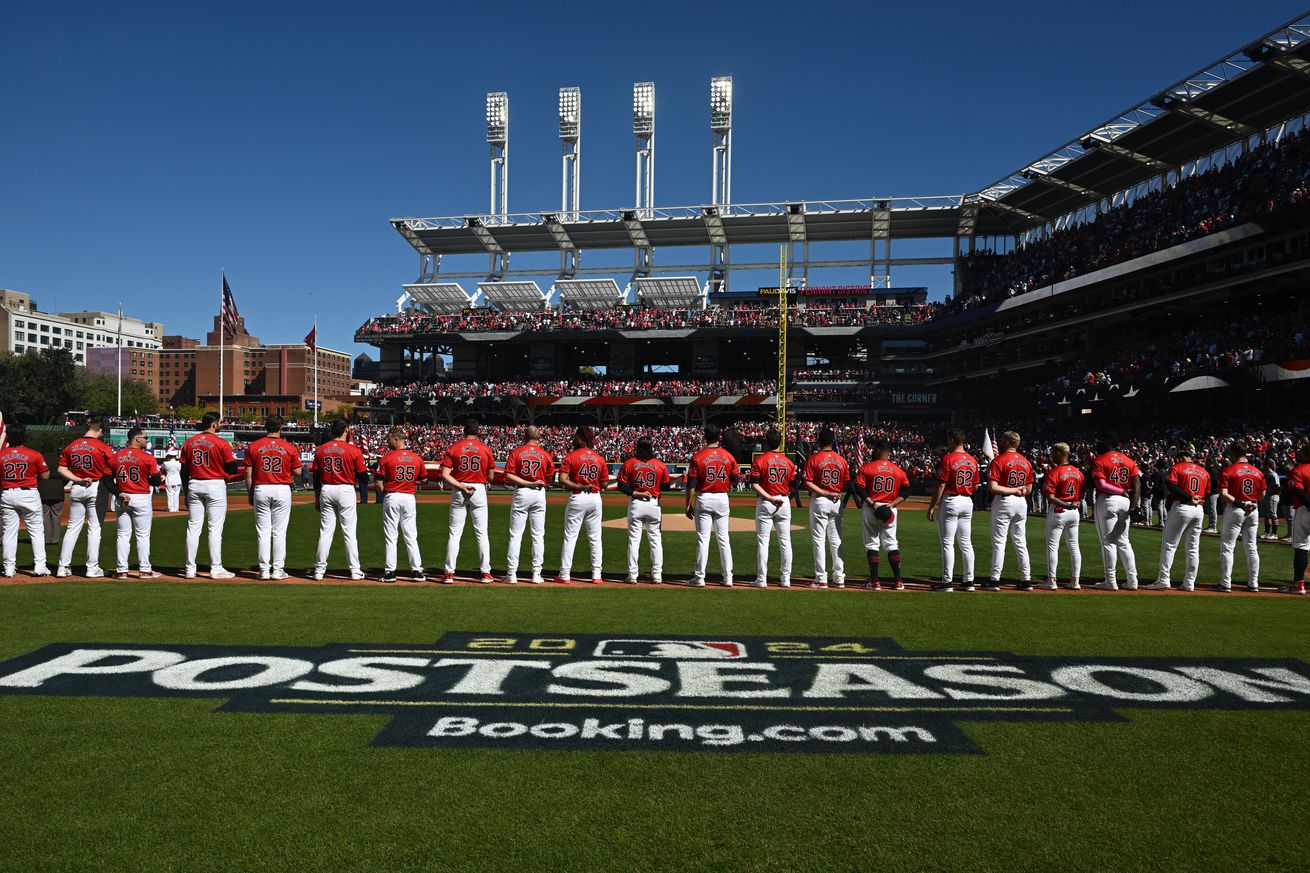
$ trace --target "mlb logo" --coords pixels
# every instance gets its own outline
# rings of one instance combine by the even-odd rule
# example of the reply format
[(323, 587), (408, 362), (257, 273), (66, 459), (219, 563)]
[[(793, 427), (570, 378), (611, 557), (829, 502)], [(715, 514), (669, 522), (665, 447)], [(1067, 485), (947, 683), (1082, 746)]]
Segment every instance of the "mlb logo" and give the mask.
[(594, 653), (595, 657), (674, 659), (680, 660), (693, 659), (741, 659), (747, 656), (745, 645), (738, 642), (634, 639), (601, 640)]

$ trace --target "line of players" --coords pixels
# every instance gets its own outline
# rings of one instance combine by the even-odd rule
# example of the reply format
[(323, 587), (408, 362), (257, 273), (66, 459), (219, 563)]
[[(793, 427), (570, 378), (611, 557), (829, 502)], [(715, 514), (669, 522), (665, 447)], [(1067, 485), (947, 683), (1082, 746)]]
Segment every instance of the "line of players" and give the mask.
[[(886, 552), (895, 589), (903, 589), (895, 510), (908, 496), (909, 479), (880, 440), (854, 477), (826, 427), (801, 472), (779, 449), (781, 437), (773, 430), (747, 476), (756, 501), (757, 587), (766, 587), (770, 539), (778, 539), (780, 587), (791, 586), (791, 494), (798, 481), (812, 496), (809, 517), (817, 588), (846, 586), (840, 529), (843, 506), (852, 495), (860, 509), (870, 588), (880, 589), (881, 559)], [(543, 584), (545, 491), (555, 479), (568, 493), (558, 582), (568, 585), (579, 533), (586, 530), (592, 566), (591, 582), (601, 582), (601, 492), (613, 487), (628, 497), (628, 582), (638, 581), (640, 539), (648, 539), (653, 583), (663, 582), (660, 494), (674, 479), (643, 437), (612, 483), (590, 428), (580, 428), (558, 469), (532, 426), (506, 462), (505, 481), (513, 487), (505, 581), (516, 584), (524, 530), (530, 535), (531, 582)], [(292, 478), (302, 473), (299, 451), (281, 437), (282, 419), (269, 417), (266, 436), (249, 445), (243, 465), (218, 433), (219, 419), (211, 413), (182, 448), (181, 474), (188, 498), (185, 578), (195, 578), (200, 534), (207, 525), (212, 579), (233, 578), (221, 562), (228, 482), (243, 473), (255, 520), (260, 579), (284, 580)], [(371, 472), (358, 448), (346, 438), (347, 423), (336, 420), (312, 464), (320, 530), (312, 578), (323, 579), (336, 527), (341, 526), (351, 579), (362, 579), (356, 532), (356, 489), (374, 479), (383, 496), (384, 582), (396, 582), (398, 539), (404, 540), (413, 581), (426, 581), (418, 543), (415, 494), (428, 477), (426, 462), (407, 447), (405, 433), (397, 428), (388, 435), (388, 451)], [(69, 576), (72, 553), (84, 525), (88, 529), (88, 578), (104, 576), (98, 564), (100, 529), (110, 498), (118, 502), (117, 576), (128, 579), (130, 547), (135, 537), (140, 578), (159, 578), (150, 563), (151, 491), (165, 480), (138, 427), (128, 432), (127, 446), (116, 454), (103, 441), (103, 423), (95, 421), (62, 452), (57, 473), (70, 482), (70, 514), (56, 575)], [(1128, 536), (1130, 516), (1140, 499), (1140, 471), (1111, 434), (1101, 440), (1088, 474), (1069, 464), (1069, 446), (1055, 444), (1044, 488), (1052, 510), (1046, 516), (1047, 580), (1038, 588), (1055, 589), (1060, 541), (1071, 555), (1070, 588), (1080, 588), (1079, 528), (1083, 499), (1092, 498), (1106, 577), (1094, 587), (1116, 591), (1117, 563), (1124, 563), (1126, 590), (1138, 588), (1135, 557)], [(736, 459), (719, 444), (720, 430), (711, 424), (685, 475), (687, 517), (696, 523), (696, 560), (689, 586), (704, 587), (711, 536), (717, 541), (724, 586), (733, 586), (727, 491), (739, 480)], [(933, 591), (953, 591), (955, 551), (961, 554), (961, 589), (974, 591), (973, 494), (980, 484), (980, 464), (964, 450), (963, 432), (950, 430), (927, 516), (939, 526), (943, 572)], [(487, 517), (487, 490), (495, 460), (470, 419), (463, 438), (448, 449), (440, 464), (440, 479), (452, 490), (446, 561), (440, 582), (452, 583), (465, 525), (471, 520), (483, 582), (492, 582)], [(983, 590), (999, 590), (1007, 540), (1014, 545), (1023, 591), (1034, 588), (1026, 536), (1027, 500), (1036, 479), (1015, 432), (1005, 432), (1000, 439), (1001, 454), (990, 463), (992, 562)], [(0, 518), (4, 576), (14, 576), (19, 518), (27, 524), (34, 544), (34, 574), (48, 575), (36, 481), (50, 475), (41, 455), (25, 447), (23, 427), (15, 425), (0, 460)], [(1148, 589), (1168, 590), (1174, 557), (1181, 544), (1187, 557), (1182, 590), (1195, 589), (1203, 509), (1210, 476), (1183, 446), (1168, 477), (1170, 505), (1164, 528), (1159, 573)], [(1262, 471), (1246, 462), (1246, 446), (1234, 442), (1219, 485), (1226, 508), (1220, 542), (1221, 590), (1230, 590), (1236, 539), (1245, 543), (1249, 590), (1258, 590), (1258, 504), (1266, 488)], [(1294, 583), (1283, 590), (1302, 594), (1310, 540), (1310, 444), (1301, 444), (1288, 488), (1293, 504)]]

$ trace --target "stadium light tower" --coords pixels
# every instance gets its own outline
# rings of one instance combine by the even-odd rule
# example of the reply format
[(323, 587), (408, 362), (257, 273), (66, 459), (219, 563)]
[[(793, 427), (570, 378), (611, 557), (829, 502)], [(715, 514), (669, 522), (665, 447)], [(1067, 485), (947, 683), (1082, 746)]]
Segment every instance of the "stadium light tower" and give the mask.
[(508, 95), (504, 92), (493, 92), (486, 95), (486, 119), (487, 141), (490, 147), (490, 214), (504, 220), (508, 214), (507, 205), (508, 175), (508, 128), (509, 120)]
[(576, 221), (578, 217), (580, 184), (581, 95), (579, 87), (567, 87), (559, 89), (559, 134), (562, 146), (561, 216)]
[(654, 154), (655, 134), (655, 87), (653, 82), (641, 82), (633, 85), (633, 131), (636, 138), (636, 187), (635, 204), (638, 217), (650, 218), (653, 207)]
[(713, 193), (711, 204), (721, 206), (729, 205), (731, 198), (731, 137), (732, 115), (732, 77), (715, 77), (711, 80), (710, 99), (710, 119), (713, 138)]

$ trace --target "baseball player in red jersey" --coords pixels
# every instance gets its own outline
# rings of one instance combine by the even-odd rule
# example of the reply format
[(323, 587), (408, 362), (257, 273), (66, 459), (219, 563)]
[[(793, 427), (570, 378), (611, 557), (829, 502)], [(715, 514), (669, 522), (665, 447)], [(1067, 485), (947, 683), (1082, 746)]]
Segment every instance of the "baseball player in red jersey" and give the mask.
[(803, 484), (812, 496), (809, 511), (809, 528), (813, 547), (815, 575), (811, 588), (828, 588), (827, 560), (830, 553), (832, 565), (832, 585), (837, 588), (844, 588), (845, 577), (840, 526), (843, 497), (849, 480), (849, 467), (844, 457), (834, 450), (835, 435), (831, 428), (824, 427), (818, 433), (818, 448), (806, 460), (803, 475)]
[(1182, 543), (1186, 548), (1185, 578), (1180, 588), (1185, 591), (1193, 591), (1199, 564), (1199, 543), (1204, 520), (1204, 506), (1210, 485), (1210, 477), (1206, 469), (1193, 461), (1196, 451), (1190, 446), (1184, 446), (1175, 451), (1177, 462), (1171, 469), (1167, 481), (1170, 505), (1163, 528), (1159, 569), (1156, 581), (1145, 587), (1151, 590), (1167, 590), (1171, 588), (1170, 574), (1177, 548)]
[(974, 553), (971, 536), (973, 507), (972, 496), (980, 481), (980, 470), (977, 461), (964, 450), (965, 437), (962, 431), (956, 428), (947, 433), (947, 451), (939, 467), (937, 485), (928, 505), (927, 516), (928, 521), (937, 520), (942, 558), (942, 581), (932, 584), (931, 590), (949, 592), (953, 590), (955, 549), (958, 544), (961, 560), (962, 590), (974, 591)]
[(283, 418), (272, 414), (265, 421), (266, 435), (250, 444), (245, 453), (245, 477), (249, 500), (254, 510), (260, 580), (282, 580), (288, 578), (285, 568), (286, 536), (291, 506), (291, 482), (302, 473), (302, 463), (297, 449), (281, 437)]
[(737, 460), (720, 445), (721, 429), (713, 424), (705, 426), (703, 433), (706, 444), (690, 461), (686, 475), (687, 490), (685, 511), (688, 518), (694, 520), (697, 540), (696, 559), (692, 577), (687, 583), (689, 587), (704, 587), (711, 531), (717, 541), (723, 575), (723, 587), (732, 587), (733, 563), (728, 531), (729, 506), (728, 491), (739, 478)]
[(863, 536), (870, 576), (867, 587), (872, 590), (882, 590), (879, 578), (882, 552), (886, 552), (893, 574), (893, 587), (897, 590), (904, 590), (897, 533), (897, 507), (907, 499), (910, 483), (908, 477), (902, 468), (890, 460), (891, 445), (885, 438), (877, 438), (872, 445), (872, 460), (862, 465), (855, 476), (853, 490), (859, 501)]
[(1047, 581), (1041, 587), (1047, 590), (1056, 590), (1060, 540), (1064, 539), (1069, 552), (1071, 564), (1070, 590), (1080, 590), (1081, 556), (1079, 537), (1081, 517), (1081, 504), (1085, 487), (1085, 478), (1081, 471), (1069, 464), (1070, 448), (1067, 443), (1060, 442), (1053, 445), (1050, 451), (1052, 467), (1045, 476), (1044, 486), (1048, 507), (1045, 521), (1046, 541)]
[(757, 588), (767, 588), (768, 554), (771, 533), (776, 532), (780, 559), (780, 587), (789, 588), (793, 559), (791, 536), (791, 495), (797, 475), (797, 469), (794, 463), (778, 450), (781, 445), (781, 434), (771, 427), (764, 439), (766, 450), (754, 459), (748, 476), (752, 489), (757, 495), (755, 522), (757, 541), (757, 576), (752, 585)]
[(487, 487), (494, 464), (493, 452), (478, 437), (480, 427), (477, 421), (469, 418), (464, 427), (465, 438), (450, 446), (441, 462), (441, 480), (452, 489), (446, 556), (442, 583), (447, 584), (453, 583), (466, 518), (471, 515), (478, 552), (481, 575), (480, 582), (492, 583), (487, 516)]
[(608, 467), (603, 457), (593, 450), (595, 435), (591, 428), (585, 426), (577, 429), (574, 438), (574, 450), (564, 458), (559, 470), (561, 484), (570, 492), (566, 506), (560, 567), (556, 582), (570, 585), (572, 561), (579, 533), (585, 526), (588, 538), (592, 567), (591, 583), (602, 582), (602, 545), (601, 526), (602, 508), (601, 493), (609, 479)]
[(330, 425), (330, 439), (317, 448), (312, 465), (316, 507), (320, 515), (319, 535), (312, 578), (319, 581), (325, 576), (331, 543), (339, 521), (341, 527), (350, 578), (357, 581), (366, 578), (361, 569), (357, 536), (357, 504), (360, 498), (357, 487), (368, 482), (368, 466), (360, 449), (345, 439), (348, 428), (346, 421), (336, 418)]
[(1138, 577), (1134, 551), (1129, 536), (1131, 513), (1139, 505), (1141, 489), (1141, 472), (1135, 461), (1119, 451), (1119, 443), (1116, 434), (1107, 433), (1096, 444), (1097, 456), (1091, 464), (1091, 488), (1095, 491), (1094, 518), (1100, 543), (1105, 577), (1093, 587), (1103, 590), (1118, 590), (1116, 575), (1117, 562), (1122, 561), (1125, 572), (1124, 590), (1137, 590)]
[(0, 577), (11, 578), (15, 575), (20, 518), (27, 527), (34, 557), (33, 577), (49, 576), (46, 554), (42, 506), (37, 489), (37, 481), (49, 478), (49, 470), (41, 454), (25, 446), (26, 428), (21, 424), (10, 424), (7, 429), (7, 445), (0, 453), (0, 538)]
[(647, 435), (637, 440), (633, 457), (628, 458), (620, 468), (617, 478), (617, 488), (630, 497), (627, 516), (628, 544), (628, 561), (627, 582), (637, 584), (639, 576), (639, 552), (642, 534), (646, 534), (650, 549), (652, 582), (661, 585), (663, 568), (661, 492), (670, 485), (672, 480), (666, 465), (654, 456), (653, 443)]
[(142, 428), (134, 427), (128, 431), (126, 447), (117, 453), (112, 475), (117, 486), (118, 496), (115, 507), (117, 530), (116, 553), (116, 578), (122, 580), (128, 579), (130, 550), (134, 532), (137, 548), (138, 576), (143, 579), (157, 579), (162, 575), (152, 569), (150, 557), (153, 513), (152, 498), (153, 488), (163, 485), (163, 477), (157, 462), (153, 455), (146, 451), (147, 438)]
[(228, 478), (240, 474), (240, 466), (230, 444), (217, 435), (221, 418), (213, 412), (204, 415), (201, 421), (201, 432), (189, 438), (183, 445), (182, 460), (188, 512), (185, 578), (196, 578), (198, 549), (202, 527), (208, 522), (208, 542), (212, 579), (230, 579), (236, 575), (225, 569), (222, 562), (222, 540), (227, 510)]
[(1248, 574), (1247, 590), (1254, 592), (1259, 590), (1259, 575), (1260, 561), (1257, 541), (1260, 530), (1258, 507), (1266, 492), (1266, 481), (1262, 471), (1248, 462), (1246, 444), (1238, 440), (1230, 446), (1228, 452), (1229, 464), (1221, 471), (1219, 484), (1221, 500), (1225, 503), (1221, 524), (1219, 554), (1220, 576), (1217, 588), (1221, 591), (1231, 591), (1233, 557), (1237, 538), (1242, 538), (1246, 554)]
[(540, 435), (536, 426), (528, 426), (524, 433), (524, 442), (510, 453), (505, 465), (505, 481), (515, 489), (510, 508), (509, 535), (505, 581), (509, 584), (516, 584), (524, 528), (530, 528), (532, 584), (543, 584), (544, 548), (544, 535), (546, 508), (546, 491), (555, 474), (555, 465), (552, 457), (539, 443)]
[(380, 581), (390, 583), (396, 582), (397, 546), (397, 535), (403, 536), (411, 568), (411, 579), (416, 582), (426, 582), (418, 541), (416, 522), (416, 490), (428, 477), (426, 465), (423, 459), (407, 447), (407, 440), (403, 429), (393, 428), (388, 435), (388, 452), (379, 460), (375, 476), (382, 495), (384, 546), (384, 571)]
[(988, 581), (982, 586), (984, 590), (1000, 590), (1007, 538), (1013, 543), (1019, 570), (1019, 590), (1032, 590), (1030, 559), (1026, 539), (1026, 526), (1028, 510), (1027, 496), (1031, 493), (1035, 480), (1033, 468), (1028, 459), (1018, 452), (1021, 437), (1014, 430), (1001, 433), (999, 443), (1001, 452), (989, 465), (988, 480), (992, 496), (991, 511), (991, 570)]
[(69, 444), (61, 455), (57, 473), (72, 484), (69, 494), (69, 520), (61, 546), (60, 557), (55, 576), (70, 577), (74, 549), (84, 525), (87, 531), (86, 577), (98, 578), (104, 575), (99, 563), (101, 533), (109, 497), (108, 482), (105, 492), (101, 494), (101, 482), (112, 478), (115, 453), (103, 440), (104, 426), (102, 419), (94, 418), (88, 421), (85, 435)]
[(1302, 441), (1296, 449), (1297, 464), (1289, 474), (1286, 489), (1293, 508), (1290, 523), (1290, 530), (1293, 552), (1293, 578), (1290, 584), (1280, 589), (1282, 593), (1304, 595), (1307, 565), (1310, 561), (1310, 442)]

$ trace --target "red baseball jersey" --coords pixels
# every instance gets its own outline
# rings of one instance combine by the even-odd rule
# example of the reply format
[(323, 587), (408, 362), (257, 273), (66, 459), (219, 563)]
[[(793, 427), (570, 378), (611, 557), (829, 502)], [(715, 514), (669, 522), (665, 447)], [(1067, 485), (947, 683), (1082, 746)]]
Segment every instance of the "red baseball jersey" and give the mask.
[(532, 444), (524, 444), (514, 449), (508, 457), (504, 471), (523, 479), (547, 485), (555, 473), (555, 464), (550, 454), (538, 445)]
[(320, 485), (356, 485), (359, 475), (367, 473), (368, 469), (364, 456), (356, 445), (340, 440), (331, 440), (317, 447), (311, 470), (318, 474)]
[[(1301, 464), (1292, 469), (1289, 475), (1287, 487), (1290, 489), (1299, 489), (1310, 492), (1310, 464)], [(1293, 506), (1298, 508), (1304, 505), (1299, 498), (1293, 495), (1292, 500)]]
[(229, 477), (224, 466), (237, 460), (232, 447), (227, 441), (214, 434), (206, 432), (192, 436), (183, 444), (181, 463), (188, 469), (189, 478), (196, 480), (225, 480)]
[(896, 464), (889, 460), (874, 460), (866, 463), (859, 468), (856, 475), (856, 485), (868, 494), (870, 499), (878, 503), (889, 503), (896, 499), (901, 488), (909, 488), (910, 484), (907, 474)]
[[(1067, 463), (1056, 467), (1048, 472), (1045, 477), (1044, 486), (1045, 493), (1055, 498), (1069, 502), (1078, 502), (1083, 494), (1085, 479), (1083, 473), (1077, 468)], [(1057, 512), (1063, 509), (1056, 507)]]
[(591, 448), (580, 448), (568, 453), (560, 466), (560, 470), (576, 483), (599, 490), (608, 482), (609, 476), (608, 466), (602, 457)]
[(1121, 488), (1126, 491), (1130, 489), (1131, 481), (1134, 477), (1140, 478), (1141, 474), (1137, 464), (1129, 457), (1118, 451), (1111, 451), (1103, 454), (1094, 459), (1091, 466), (1091, 475), (1093, 480), (1100, 479)]
[(939, 467), (938, 481), (944, 483), (943, 496), (971, 496), (980, 481), (980, 469), (976, 459), (963, 450), (958, 450), (944, 455)]
[(1189, 461), (1175, 464), (1170, 471), (1168, 480), (1190, 496), (1196, 498), (1204, 498), (1209, 490), (1210, 478), (1209, 474), (1204, 467)]
[(114, 451), (102, 440), (85, 436), (75, 440), (66, 447), (60, 456), (60, 465), (82, 478), (98, 481), (113, 474), (115, 459)]
[(148, 452), (134, 448), (125, 448), (116, 454), (114, 473), (120, 492), (124, 494), (150, 494), (152, 489), (150, 479), (161, 474), (156, 458)]
[(988, 480), (999, 484), (1005, 487), (1015, 488), (1032, 485), (1035, 481), (1033, 467), (1026, 457), (1014, 450), (1007, 450), (994, 459), (989, 466)]
[(1219, 485), (1237, 500), (1243, 502), (1257, 502), (1264, 497), (1266, 490), (1266, 481), (1262, 471), (1247, 462), (1235, 462), (1222, 470)]
[(634, 457), (626, 460), (619, 470), (617, 479), (620, 484), (629, 486), (635, 491), (647, 491), (658, 499), (662, 490), (671, 483), (671, 477), (665, 464), (657, 458), (643, 461)]
[(396, 449), (385, 454), (378, 463), (378, 474), (382, 477), (385, 493), (415, 494), (418, 484), (428, 479), (425, 463), (419, 456), (409, 449)]
[(257, 485), (291, 485), (293, 472), (301, 468), (298, 450), (287, 441), (276, 437), (264, 437), (250, 444), (245, 455), (246, 466), (252, 470), (252, 484)]
[(751, 482), (758, 485), (770, 496), (789, 496), (794, 485), (797, 472), (796, 466), (786, 455), (776, 451), (766, 451), (755, 458), (749, 472)]
[(804, 469), (804, 480), (815, 484), (828, 491), (839, 492), (844, 490), (849, 481), (849, 465), (843, 456), (832, 450), (819, 450), (807, 457)]
[(465, 484), (487, 484), (494, 466), (494, 458), (492, 452), (482, 441), (475, 438), (465, 438), (449, 447), (442, 461), (442, 467), (452, 470), (452, 476), (459, 482)]
[(9, 446), (0, 452), (0, 489), (35, 488), (40, 474), (49, 472), (42, 455), (34, 450), (24, 446)]
[(734, 457), (722, 447), (707, 447), (696, 453), (690, 461), (686, 475), (689, 483), (694, 482), (696, 490), (700, 493), (726, 493), (738, 479), (738, 466)]

